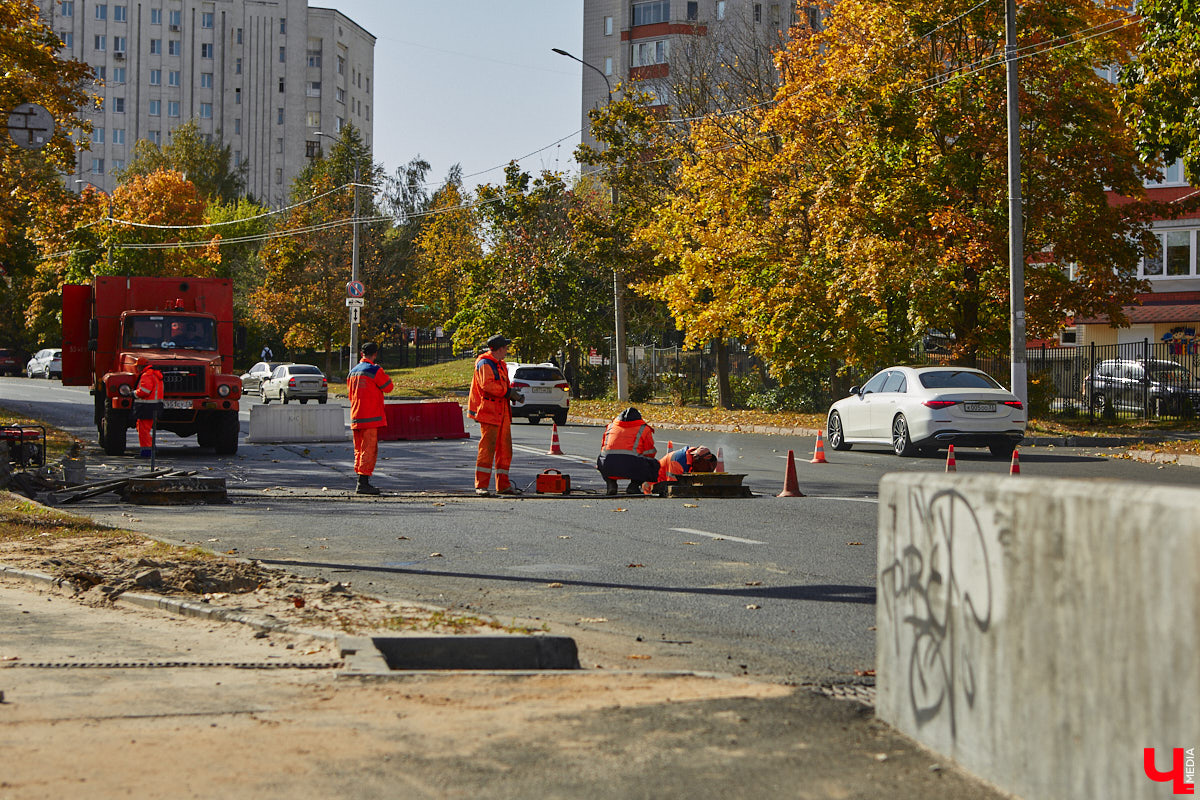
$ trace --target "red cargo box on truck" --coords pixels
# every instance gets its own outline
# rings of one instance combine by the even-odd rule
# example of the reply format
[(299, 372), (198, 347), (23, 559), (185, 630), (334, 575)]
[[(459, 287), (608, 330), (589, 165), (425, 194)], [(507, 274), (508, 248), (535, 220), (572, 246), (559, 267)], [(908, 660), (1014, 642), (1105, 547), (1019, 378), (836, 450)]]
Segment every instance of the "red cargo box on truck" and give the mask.
[(92, 386), (100, 444), (108, 455), (124, 454), (127, 429), (133, 426), (133, 392), (142, 367), (152, 364), (163, 373), (166, 395), (157, 427), (185, 437), (195, 435), (200, 446), (214, 448), (219, 455), (236, 454), (239, 434), (238, 402), (241, 392), (240, 378), (232, 372), (234, 341), (232, 283), (229, 279), (97, 276), (91, 285), (67, 285), (63, 287), (62, 384)]

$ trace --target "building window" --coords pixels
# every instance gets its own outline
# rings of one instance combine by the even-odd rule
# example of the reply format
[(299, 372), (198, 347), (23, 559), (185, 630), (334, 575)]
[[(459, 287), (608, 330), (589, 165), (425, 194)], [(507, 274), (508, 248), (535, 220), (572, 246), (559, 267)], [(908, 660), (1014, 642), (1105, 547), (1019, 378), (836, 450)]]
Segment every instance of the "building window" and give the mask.
[(281, 125), (284, 124), (284, 108), (277, 108), (277, 124)]
[(345, 124), (344, 118), (340, 116), (335, 118), (335, 132), (341, 132)]
[(345, 100), (345, 91), (340, 87), (335, 87), (335, 99), (340, 103), (344, 104)]
[(238, 45), (243, 43), (243, 28), (237, 28), (235, 34), (235, 40)]
[(201, 88), (206, 88), (210, 89), (213, 88), (213, 73), (201, 73), (200, 80), (200, 84)]
[(113, 129), (112, 136), (112, 143), (115, 145), (125, 145), (125, 129)]
[(113, 159), (113, 168), (114, 172), (119, 172), (125, 169), (125, 161), (122, 159)]
[(114, 5), (113, 10), (113, 20), (116, 22), (127, 22), (127, 7), (124, 5)]
[(345, 75), (345, 67), (346, 61), (344, 57), (339, 55), (337, 58), (337, 65), (336, 63), (337, 70), (337, 74), (341, 75)]
[(241, 118), (234, 118), (234, 135), (241, 135)]
[(321, 115), (320, 111), (308, 111), (306, 115), (306, 126), (314, 128), (319, 128), (321, 124)]
[(127, 37), (123, 36), (113, 36), (114, 51), (119, 55), (123, 55), (126, 51), (127, 47)]
[(318, 38), (311, 38), (308, 40), (307, 53), (307, 63), (308, 67), (321, 68), (322, 44), (322, 40)]
[(611, 76), (613, 73), (613, 57), (606, 57), (604, 65), (604, 74), (607, 76)]
[(116, 113), (125, 113), (125, 97), (118, 97), (114, 98), (113, 105), (113, 111)]
[(150, 8), (150, 24), (157, 25), (162, 23), (162, 10), (158, 8)]
[(287, 23), (286, 18), (280, 18), (279, 23), (279, 34), (287, 34)]
[(285, 78), (278, 78), (278, 93), (285, 93)]
[(235, 61), (235, 74), (242, 74), (242, 58), (238, 57)]
[(241, 165), (241, 150), (234, 150), (234, 165)]
[(91, 170), (92, 174), (103, 174), (105, 170), (105, 160), (102, 158), (93, 158)]
[(149, 84), (152, 86), (161, 86), (161, 69), (151, 69), (149, 72)]
[(94, 49), (97, 51), (106, 51), (106, 36), (102, 35), (94, 35)]
[(366, 79), (366, 93), (370, 93), (371, 89), (370, 84), (370, 78), (369, 75)]
[(310, 141), (306, 141), (306, 158), (315, 158), (321, 156), (320, 141)]
[(236, 87), (234, 91), (234, 100), (235, 104), (241, 104), (242, 100), (242, 91), (240, 87)]
[(755, 23), (760, 23), (762, 20), (762, 7), (760, 3), (755, 3), (753, 6), (753, 19)]
[(180, 87), (180, 76), (181, 74), (179, 70), (170, 70), (168, 73), (168, 85), (174, 87)]
[(214, 12), (201, 12), (201, 27), (207, 29), (212, 29), (214, 26)]
[(1192, 230), (1170, 230), (1155, 234), (1155, 242), (1152, 252), (1147, 254), (1143, 262), (1142, 276), (1150, 278), (1167, 277), (1188, 277), (1196, 274), (1195, 261), (1195, 247), (1193, 239), (1196, 232)]
[(107, 20), (107, 4), (97, 4), (95, 7), (95, 19), (100, 20)]
[(370, 107), (368, 103), (365, 108), (365, 117), (367, 121), (370, 121)]
[(667, 63), (669, 55), (669, 43), (666, 39), (650, 41), (638, 42), (632, 46), (631, 59), (633, 66), (637, 67)]
[(208, 59), (214, 59), (214, 45), (211, 43), (202, 43), (200, 47), (201, 49), (201, 58)]
[(686, 5), (686, 19), (689, 21), (694, 21), (698, 20), (698, 7), (699, 3), (694, 1), (689, 1)]
[(149, 115), (157, 117), (161, 115), (161, 100), (149, 100)]
[(613, 16), (605, 16), (603, 20), (603, 31), (605, 36), (611, 36), (613, 33)]
[(212, 119), (212, 103), (200, 103), (199, 110), (199, 116), (203, 119)]
[(106, 80), (106, 66), (100, 66), (95, 68), (95, 74), (96, 80), (102, 82)]
[(278, 59), (280, 63), (286, 63), (286, 48), (283, 46), (279, 46), (279, 57)]
[(651, 2), (641, 2), (632, 4), (632, 25), (637, 26), (660, 23), (669, 21), (670, 11), (670, 0), (655, 0)]
[(114, 67), (114, 76), (113, 80), (114, 84), (124, 84), (126, 81), (126, 68), (122, 67)]
[(73, 48), (73, 32), (61, 32), (59, 35), (63, 48), (68, 49)]
[(60, 5), (60, 15), (63, 17), (73, 17), (73, 8), (74, 4), (73, 0), (64, 0)]
[(169, 23), (173, 31), (174, 30), (179, 30), (181, 24), (182, 10), (173, 10), (169, 12)]
[(321, 97), (321, 81), (309, 81), (306, 86), (306, 96), (311, 97)]
[(282, 154), (284, 151), (284, 139), (281, 137), (276, 139), (276, 148), (275, 152), (278, 154)]
[(781, 21), (781, 13), (780, 4), (776, 3), (771, 3), (769, 9), (771, 24), (777, 27)]
[(161, 39), (149, 39), (149, 50), (150, 54), (161, 55), (162, 51), (162, 43)]
[(105, 128), (101, 127), (95, 127), (93, 130), (92, 140), (94, 144), (105, 144), (105, 134), (106, 136)]
[(177, 57), (181, 55), (181, 40), (168, 40), (168, 55)]
[(147, 140), (151, 142), (156, 145), (161, 145), (161, 132), (156, 130), (152, 130), (147, 132)]
[(180, 103), (177, 101), (168, 101), (168, 117), (176, 117), (176, 118), (180, 116)]
[(283, 172), (282, 168), (276, 168), (275, 173), (275, 184), (283, 184)]

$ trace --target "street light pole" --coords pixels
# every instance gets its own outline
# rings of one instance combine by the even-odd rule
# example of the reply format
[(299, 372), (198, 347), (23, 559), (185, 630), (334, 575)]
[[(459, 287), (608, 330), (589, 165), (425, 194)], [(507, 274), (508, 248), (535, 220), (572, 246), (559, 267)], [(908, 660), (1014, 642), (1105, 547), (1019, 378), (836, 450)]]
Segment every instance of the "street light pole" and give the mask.
[[(626, 345), (625, 320), (623, 305), (623, 291), (621, 270), (614, 266), (613, 273), (614, 322), (615, 333), (614, 346), (616, 353), (616, 368), (617, 400), (627, 401), (629, 397), (628, 382), (628, 357)], [(612, 87), (607, 75), (597, 67), (559, 48), (551, 48), (553, 52), (577, 62), (597, 72), (605, 82), (609, 105), (612, 100)], [(615, 212), (618, 199), (618, 190), (614, 179), (610, 182), (611, 200)]]
[[(351, 282), (359, 282), (359, 197), (358, 186), (360, 179), (360, 168), (359, 157), (356, 152), (353, 176), (353, 205)], [(359, 323), (356, 319), (356, 311), (360, 309), (348, 308), (350, 328), (350, 362), (355, 363), (358, 353)], [(337, 139), (330, 134), (316, 130), (315, 136)]]
[(1011, 314), (1010, 325), (1010, 390), (1025, 406), (1028, 415), (1026, 331), (1023, 224), (1023, 205), (1021, 185), (1021, 162), (1019, 138), (1019, 88), (1016, 34), (1016, 11), (1015, 0), (1006, 0), (1006, 44), (1005, 49), (1007, 92), (1007, 126), (1008, 148), (1010, 293)]

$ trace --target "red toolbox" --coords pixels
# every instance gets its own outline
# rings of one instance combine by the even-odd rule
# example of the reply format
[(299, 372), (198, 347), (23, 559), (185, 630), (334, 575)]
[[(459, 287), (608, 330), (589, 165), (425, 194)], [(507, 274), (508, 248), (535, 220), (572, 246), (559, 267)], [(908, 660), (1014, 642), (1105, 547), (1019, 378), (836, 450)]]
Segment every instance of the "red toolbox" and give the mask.
[(536, 476), (536, 494), (560, 494), (565, 495), (570, 493), (570, 476), (562, 474), (558, 469), (547, 469)]

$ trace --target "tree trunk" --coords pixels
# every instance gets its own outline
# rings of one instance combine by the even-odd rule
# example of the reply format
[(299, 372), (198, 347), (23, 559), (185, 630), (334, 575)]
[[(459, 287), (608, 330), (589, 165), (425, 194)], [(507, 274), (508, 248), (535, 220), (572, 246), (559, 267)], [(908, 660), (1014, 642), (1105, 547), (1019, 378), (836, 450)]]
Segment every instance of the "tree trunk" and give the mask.
[(718, 387), (718, 405), (722, 408), (728, 410), (733, 408), (733, 400), (729, 377), (730, 367), (728, 350), (726, 341), (722, 338), (713, 339), (712, 345), (716, 356), (716, 371)]
[(332, 346), (331, 339), (327, 339), (325, 343), (325, 367), (324, 371), (326, 376), (331, 375), (332, 361)]

